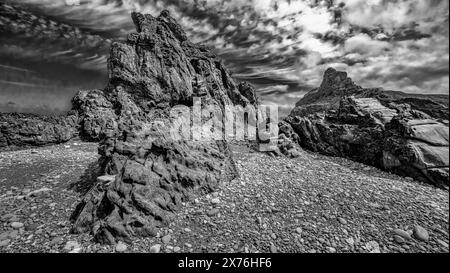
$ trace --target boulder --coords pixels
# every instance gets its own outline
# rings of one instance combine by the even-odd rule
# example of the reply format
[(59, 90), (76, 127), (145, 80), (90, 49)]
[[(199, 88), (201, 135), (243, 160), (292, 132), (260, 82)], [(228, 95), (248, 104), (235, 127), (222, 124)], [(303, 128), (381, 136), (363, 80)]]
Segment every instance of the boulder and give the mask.
[(278, 125), (279, 128), (278, 145), (280, 152), (285, 155), (292, 158), (300, 157), (300, 153), (296, 144), (299, 142), (299, 136), (294, 131), (290, 124), (285, 121), (281, 121)]
[(433, 119), (419, 119), (406, 115), (399, 115), (392, 120), (387, 126), (385, 134), (383, 149), (383, 168), (394, 171), (403, 175), (411, 175), (415, 178), (438, 185), (448, 185), (449, 177), (449, 146), (448, 142), (449, 136), (449, 127)]

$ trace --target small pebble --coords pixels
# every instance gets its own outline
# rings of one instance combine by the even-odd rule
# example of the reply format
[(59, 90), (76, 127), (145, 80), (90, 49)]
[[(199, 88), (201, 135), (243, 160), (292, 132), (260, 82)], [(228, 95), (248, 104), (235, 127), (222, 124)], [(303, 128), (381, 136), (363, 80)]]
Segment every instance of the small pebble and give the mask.
[(405, 239), (409, 240), (410, 238), (411, 240), (411, 237), (409, 233), (403, 230), (399, 229), (395, 229), (393, 232), (397, 235), (404, 238)]
[(11, 227), (15, 229), (19, 229), (25, 226), (24, 225), (24, 224), (20, 222), (12, 222), (11, 225)]
[(429, 239), (429, 234), (426, 229), (418, 225), (417, 224), (414, 228), (413, 234), (416, 239), (423, 241), (428, 241)]
[(161, 239), (164, 244), (168, 244), (169, 243), (171, 239), (171, 235), (166, 235), (161, 238), (163, 239)]
[(394, 239), (396, 243), (397, 242), (399, 244), (404, 244), (406, 241), (404, 238), (398, 235), (394, 235)]
[(115, 248), (116, 252), (125, 252), (127, 249), (127, 245), (125, 243), (121, 242), (119, 242), (116, 246)]
[(161, 247), (161, 245), (160, 244), (157, 244), (153, 245), (150, 249), (150, 253), (160, 253)]
[(271, 253), (277, 253), (277, 247), (275, 245), (271, 245), (270, 248)]

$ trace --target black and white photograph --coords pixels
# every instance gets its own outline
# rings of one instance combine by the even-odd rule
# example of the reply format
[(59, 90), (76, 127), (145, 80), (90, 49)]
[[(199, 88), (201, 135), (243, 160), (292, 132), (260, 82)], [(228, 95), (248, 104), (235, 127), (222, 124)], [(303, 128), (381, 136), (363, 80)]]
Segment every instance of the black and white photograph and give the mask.
[(240, 270), (270, 270), (282, 264), (274, 257), (320, 257), (397, 254), (449, 254), (449, 0), (0, 0), (0, 256), (15, 253), (145, 254), (148, 261), (166, 260), (172, 268), (211, 271), (229, 267)]

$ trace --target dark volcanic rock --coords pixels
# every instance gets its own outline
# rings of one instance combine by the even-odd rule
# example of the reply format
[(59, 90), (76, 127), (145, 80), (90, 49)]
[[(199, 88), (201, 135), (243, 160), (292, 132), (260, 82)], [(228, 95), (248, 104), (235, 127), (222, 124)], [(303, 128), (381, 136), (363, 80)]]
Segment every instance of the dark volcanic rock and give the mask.
[[(71, 216), (74, 232), (91, 232), (98, 241), (111, 244), (118, 240), (127, 241), (134, 236), (149, 236), (155, 234), (157, 228), (168, 223), (183, 201), (196, 192), (211, 192), (222, 182), (231, 180), (238, 175), (222, 131), (203, 124), (214, 122), (222, 117), (211, 117), (211, 111), (223, 115), (226, 105), (256, 106), (258, 102), (254, 88), (246, 83), (236, 84), (217, 56), (204, 46), (191, 43), (182, 29), (165, 10), (158, 18), (137, 13), (131, 15), (138, 31), (129, 35), (126, 42), (112, 43), (108, 65), (109, 82), (103, 90), (80, 91), (72, 100), (73, 108), (66, 116), (52, 118), (34, 115), (16, 114), (0, 114), (0, 149), (29, 145), (36, 146), (64, 142), (76, 136), (92, 141), (99, 141), (100, 164), (100, 174), (113, 179), (100, 179), (88, 192)], [(187, 125), (191, 123), (196, 126), (188, 129), (188, 137), (177, 139), (173, 133), (174, 126)], [(174, 116), (175, 110), (185, 113), (186, 108), (191, 115), (184, 119)], [(197, 98), (201, 99), (200, 113), (187, 107), (199, 107)]]
[[(117, 117), (114, 111), (112, 102), (106, 98), (106, 94), (101, 90), (93, 90), (91, 91), (80, 91), (72, 100), (73, 109), (78, 114), (79, 120), (79, 133), (80, 137), (86, 140), (99, 141), (103, 139), (108, 135), (117, 130)], [(120, 100), (119, 96), (118, 100)]]
[[(223, 113), (224, 106), (238, 104), (243, 106), (256, 103), (254, 88), (246, 84), (236, 84), (218, 58), (205, 47), (189, 42), (184, 31), (165, 10), (158, 18), (137, 13), (131, 14), (138, 33), (131, 33), (126, 42), (116, 42), (112, 44), (108, 66), (109, 82), (105, 89), (81, 92), (74, 98), (74, 107), (81, 119), (80, 134), (91, 139), (102, 139), (99, 149), (101, 166), (105, 174), (115, 175), (115, 181), (97, 183), (77, 207), (72, 216), (74, 232), (91, 232), (99, 242), (113, 243), (119, 240), (127, 241), (134, 236), (150, 236), (155, 234), (158, 227), (167, 223), (184, 200), (195, 192), (209, 192), (215, 189), (220, 182), (233, 179), (237, 174), (227, 143), (222, 140), (175, 139), (170, 130), (179, 120), (171, 114), (172, 106), (181, 110), (194, 104), (194, 97), (200, 97), (203, 106), (214, 107)], [(210, 121), (211, 115), (202, 113), (201, 122)], [(190, 134), (202, 132), (201, 128), (194, 128)], [(183, 122), (190, 123), (193, 117)]]
[(294, 131), (292, 127), (289, 123), (285, 121), (281, 121), (278, 125), (279, 126), (279, 130), (278, 145), (280, 152), (290, 157), (295, 158), (293, 157), (298, 157), (299, 154), (296, 145), (300, 140), (298, 135)]
[(0, 149), (5, 148), (11, 149), (19, 147), (38, 146), (49, 144), (55, 144), (65, 142), (77, 135), (77, 131), (76, 127), (77, 123), (77, 115), (71, 115), (59, 117), (48, 117), (30, 114), (2, 113), (0, 116)]
[(353, 83), (346, 73), (328, 69), (324, 75), (324, 79), (320, 87), (311, 91), (300, 100), (284, 122), (290, 125), (296, 134), (292, 140), (301, 146), (310, 150), (334, 156), (346, 157), (367, 164), (438, 185), (448, 185), (449, 162), (448, 127), (448, 96), (440, 95), (419, 95), (376, 89), (365, 89)]
[[(112, 102), (108, 100), (107, 94), (100, 90), (94, 90), (92, 91), (80, 91), (72, 100), (72, 109), (67, 115), (54, 117), (41, 115), (18, 113), (0, 113), (0, 150), (14, 149), (19, 148), (48, 145), (66, 142), (75, 137), (79, 137), (88, 141), (100, 141), (109, 133), (113, 132), (117, 129), (116, 114), (113, 108)], [(120, 97), (114, 101), (120, 101)]]
[(317, 105), (328, 108), (330, 107), (334, 108), (339, 105), (340, 99), (345, 96), (355, 95), (360, 96), (365, 96), (365, 97), (380, 93), (380, 89), (364, 89), (360, 86), (357, 85), (348, 77), (346, 72), (338, 71), (334, 69), (330, 68), (325, 71), (322, 82), (320, 87), (312, 90), (305, 95), (301, 100), (296, 103), (296, 106), (306, 106)]

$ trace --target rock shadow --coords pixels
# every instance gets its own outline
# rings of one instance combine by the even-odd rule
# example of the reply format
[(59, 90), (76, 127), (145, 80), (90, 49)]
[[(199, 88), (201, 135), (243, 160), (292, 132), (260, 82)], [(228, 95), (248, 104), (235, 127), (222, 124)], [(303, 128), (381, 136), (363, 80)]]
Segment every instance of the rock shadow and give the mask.
[(101, 175), (102, 171), (98, 161), (97, 161), (90, 163), (87, 168), (83, 173), (78, 180), (74, 182), (69, 185), (69, 190), (72, 190), (82, 195), (82, 196), (86, 195), (89, 190), (95, 185), (97, 178), (97, 177)]

